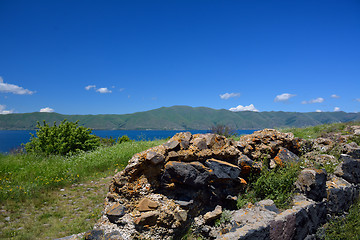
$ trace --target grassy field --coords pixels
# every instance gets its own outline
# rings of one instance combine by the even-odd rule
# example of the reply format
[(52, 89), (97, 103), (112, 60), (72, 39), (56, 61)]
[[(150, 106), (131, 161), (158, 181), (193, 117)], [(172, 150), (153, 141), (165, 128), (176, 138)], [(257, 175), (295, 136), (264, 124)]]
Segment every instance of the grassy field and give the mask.
[(99, 217), (109, 184), (114, 173), (124, 168), (129, 160), (134, 154), (163, 143), (164, 139), (157, 141), (138, 141), (127, 142), (108, 147), (101, 147), (93, 151), (71, 156), (44, 156), (33, 154), (0, 155), (0, 239), (35, 239), (58, 238), (89, 230)]
[(321, 137), (329, 133), (335, 132), (339, 132), (345, 134), (347, 134), (345, 130), (346, 127), (352, 125), (360, 125), (360, 122), (350, 122), (348, 123), (340, 123), (326, 124), (309, 127), (301, 128), (284, 128), (280, 129), (280, 131), (285, 132), (291, 132), (293, 133), (295, 137), (297, 137), (305, 139), (312, 139), (316, 138)]

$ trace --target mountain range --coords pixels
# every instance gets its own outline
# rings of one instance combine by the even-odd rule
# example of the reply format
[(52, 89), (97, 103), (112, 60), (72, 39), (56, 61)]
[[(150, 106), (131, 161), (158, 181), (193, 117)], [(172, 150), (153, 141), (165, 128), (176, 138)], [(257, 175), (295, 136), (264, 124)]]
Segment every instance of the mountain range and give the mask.
[(170, 107), (164, 107), (148, 111), (132, 113), (133, 114), (110, 114), (88, 115), (65, 115), (57, 113), (42, 113), (38, 112), (30, 113), (20, 113), (0, 115), (0, 130), (31, 130), (36, 128), (37, 121), (41, 122), (44, 120), (51, 125), (55, 121), (58, 123), (66, 118), (69, 121), (75, 121), (79, 120), (79, 125), (94, 129), (115, 130), (151, 129), (152, 130), (189, 130), (193, 129), (200, 130), (207, 130), (216, 125), (220, 124), (228, 126), (234, 129), (256, 129), (282, 127), (299, 127), (312, 126), (327, 123), (339, 122), (360, 121), (360, 113), (330, 112), (306, 112), (308, 113), (275, 111), (267, 112), (253, 112), (249, 111), (235, 112), (223, 109), (218, 110), (204, 107), (174, 106)]

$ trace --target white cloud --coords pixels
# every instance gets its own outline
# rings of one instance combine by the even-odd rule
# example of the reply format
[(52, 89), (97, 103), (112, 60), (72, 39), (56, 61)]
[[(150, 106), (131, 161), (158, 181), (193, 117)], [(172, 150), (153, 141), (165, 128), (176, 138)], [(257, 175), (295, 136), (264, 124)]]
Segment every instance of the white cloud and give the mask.
[(319, 98), (313, 99), (309, 101), (303, 101), (300, 103), (304, 104), (307, 104), (320, 103), (324, 102), (325, 99), (320, 97)]
[(277, 95), (274, 100), (274, 102), (283, 102), (287, 101), (291, 98), (297, 96), (294, 94), (284, 93), (280, 95)]
[(54, 112), (54, 109), (53, 109), (49, 107), (46, 107), (41, 109), (40, 108), (40, 112), (45, 112), (49, 113)]
[(234, 108), (230, 108), (229, 110), (234, 112), (245, 111), (251, 111), (258, 112), (259, 110), (255, 108), (253, 104), (251, 104), (247, 106), (238, 105), (238, 106)]
[(96, 85), (89, 85), (84, 88), (87, 90), (89, 90), (93, 88), (96, 88)]
[(335, 112), (341, 111), (339, 107), (335, 107), (334, 109), (334, 113)]
[(333, 94), (332, 93), (331, 98), (336, 98), (337, 99), (341, 97), (335, 94)]
[[(96, 88), (96, 85), (89, 85), (85, 87), (85, 90), (89, 90), (88, 91), (92, 89), (93, 89), (97, 92), (104, 94), (105, 93), (112, 93), (112, 90), (111, 90), (106, 87), (100, 88)], [(120, 91), (122, 91), (125, 89), (120, 89)], [(115, 88), (115, 86), (110, 87), (113, 88)]]
[(322, 112), (322, 110), (316, 110), (316, 112)]
[(31, 91), (22, 87), (12, 84), (4, 83), (3, 79), (4, 78), (0, 77), (0, 92), (7, 93), (11, 93), (21, 95), (26, 95), (26, 94), (31, 95), (36, 92), (32, 91)]
[(226, 100), (230, 98), (239, 97), (240, 95), (240, 93), (224, 93), (226, 94), (221, 94), (219, 95), (221, 99), (225, 99)]
[(107, 88), (99, 88), (95, 91), (97, 92), (102, 93), (111, 93), (112, 91)]
[(360, 98), (356, 98), (358, 99), (355, 99), (355, 101), (360, 102)]
[(6, 105), (0, 105), (0, 114), (9, 114), (13, 113), (13, 110), (6, 110)]

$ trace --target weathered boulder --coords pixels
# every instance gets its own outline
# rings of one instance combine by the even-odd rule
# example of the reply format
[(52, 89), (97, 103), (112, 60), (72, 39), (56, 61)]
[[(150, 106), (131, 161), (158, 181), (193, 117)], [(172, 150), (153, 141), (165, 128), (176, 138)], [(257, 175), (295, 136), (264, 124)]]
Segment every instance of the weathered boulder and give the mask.
[(221, 216), (222, 212), (222, 207), (219, 205), (217, 205), (213, 211), (208, 212), (204, 215), (204, 219), (207, 223), (219, 218)]
[(270, 168), (274, 168), (278, 166), (282, 167), (290, 163), (292, 164), (300, 162), (299, 161), (299, 157), (287, 149), (282, 147), (280, 147), (279, 151), (275, 157), (273, 158), (275, 159), (271, 159), (270, 164)]
[(287, 240), (294, 239), (304, 239), (307, 235), (315, 233), (316, 229), (325, 222), (326, 216), (326, 206), (325, 202), (315, 202), (306, 198), (302, 194), (294, 197), (294, 206), (290, 209), (280, 212), (271, 200), (264, 200), (259, 202), (254, 205), (249, 205), (248, 207), (232, 212), (230, 221), (226, 226), (216, 230), (211, 230), (212, 235), (217, 239), (231, 240), (234, 239), (254, 239), (283, 239)]
[(351, 183), (357, 184), (360, 183), (360, 160), (354, 159), (352, 158), (348, 155), (342, 154), (340, 158), (341, 163), (337, 166), (334, 172), (334, 174), (345, 179), (346, 180)]
[(212, 171), (208, 168), (205, 167), (202, 163), (198, 162), (194, 162), (186, 163), (188, 162), (183, 162), (169, 161), (164, 167), (164, 172), (161, 179), (164, 184), (171, 184), (171, 183), (187, 185), (191, 187), (200, 188), (206, 186), (213, 175)]
[(158, 203), (145, 197), (144, 198), (140, 200), (136, 208), (137, 208), (138, 211), (142, 212), (151, 211), (159, 207)]
[(240, 172), (240, 168), (235, 165), (232, 164), (227, 162), (214, 159), (208, 159), (210, 160), (206, 160), (205, 165), (210, 169), (212, 174), (213, 174), (215, 180), (222, 180), (237, 179), (239, 176)]
[(148, 151), (150, 152), (147, 152), (146, 156), (146, 160), (150, 161), (152, 164), (156, 165), (164, 161), (165, 158), (164, 155), (153, 151)]
[(324, 198), (326, 197), (326, 186), (327, 174), (325, 170), (313, 169), (305, 169), (300, 172), (300, 173), (296, 182), (295, 183), (296, 188), (302, 193), (303, 193), (309, 198), (315, 201), (320, 201)]
[(336, 176), (331, 176), (330, 180), (326, 181), (327, 189), (327, 207), (328, 213), (333, 214), (341, 214), (349, 209), (351, 205), (359, 195), (359, 189), (352, 184), (348, 182), (344, 179)]
[(344, 153), (350, 156), (355, 159), (360, 159), (360, 147), (354, 142), (350, 142), (352, 143), (346, 144), (344, 146)]
[(334, 147), (335, 143), (332, 139), (328, 138), (318, 138), (313, 141), (313, 148), (319, 151), (323, 152), (327, 152)]
[(261, 172), (263, 165), (262, 167), (262, 162), (256, 162), (250, 159), (247, 155), (241, 153), (238, 159), (238, 165), (240, 169), (240, 177), (244, 178), (248, 178), (251, 174), (253, 175), (258, 174)]
[(106, 210), (106, 214), (109, 219), (110, 222), (115, 223), (121, 217), (125, 215), (126, 208), (124, 206), (117, 202), (116, 202), (113, 204), (108, 206), (108, 208)]
[(160, 212), (158, 211), (151, 211), (147, 212), (141, 213), (141, 215), (135, 219), (134, 223), (138, 225), (143, 225), (143, 226), (147, 225), (148, 226), (152, 226), (156, 225), (158, 219), (160, 215)]
[(198, 137), (192, 140), (193, 147), (194, 146), (200, 150), (203, 150), (208, 148), (206, 141), (206, 139), (201, 137)]
[(270, 227), (270, 239), (296, 239), (300, 240), (304, 239), (309, 235), (315, 233), (318, 227), (326, 222), (326, 204), (324, 201), (320, 202), (315, 202), (302, 196), (303, 195), (299, 195), (294, 197), (294, 206), (290, 209), (284, 211), (277, 215), (273, 222), (271, 222)]

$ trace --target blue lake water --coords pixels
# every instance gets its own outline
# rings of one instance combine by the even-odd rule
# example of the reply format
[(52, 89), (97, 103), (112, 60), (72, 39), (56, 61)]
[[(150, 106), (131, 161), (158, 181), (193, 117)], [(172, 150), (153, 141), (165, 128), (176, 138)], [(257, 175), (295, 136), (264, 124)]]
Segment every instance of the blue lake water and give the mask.
[[(133, 140), (147, 140), (162, 139), (166, 138), (171, 137), (177, 133), (184, 131), (174, 130), (93, 130), (92, 133), (100, 137), (110, 137), (117, 138), (126, 135)], [(18, 147), (23, 143), (29, 142), (30, 138), (30, 133), (36, 134), (35, 130), (0, 130), (0, 152), (8, 152)], [(238, 130), (237, 133), (240, 134), (251, 134), (256, 130)], [(208, 133), (208, 130), (187, 130), (193, 134), (200, 133)]]

